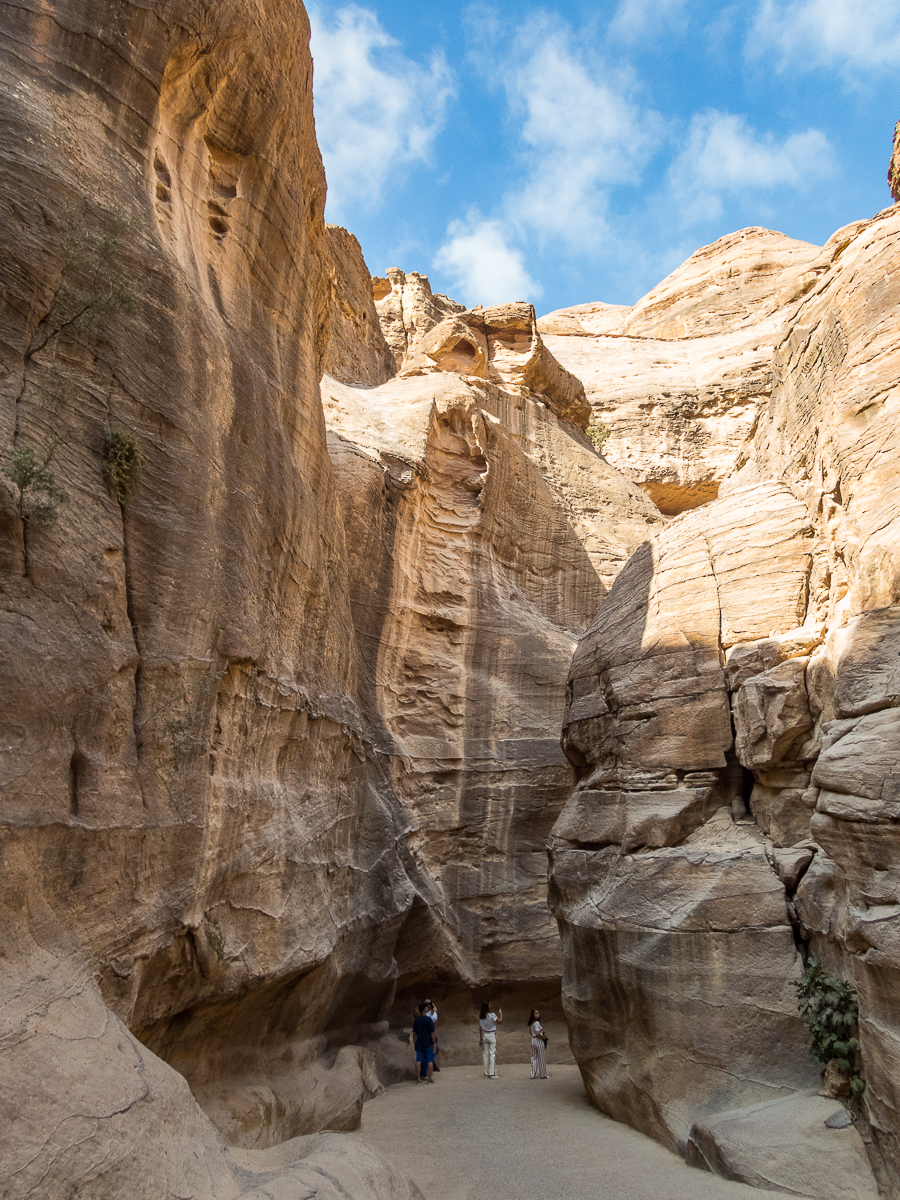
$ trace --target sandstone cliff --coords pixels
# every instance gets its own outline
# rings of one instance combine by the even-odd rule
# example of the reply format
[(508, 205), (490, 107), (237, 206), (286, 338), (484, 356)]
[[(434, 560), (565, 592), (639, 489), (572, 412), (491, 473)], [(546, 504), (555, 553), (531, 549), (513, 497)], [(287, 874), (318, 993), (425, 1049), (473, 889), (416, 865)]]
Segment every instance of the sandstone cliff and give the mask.
[[(296, 4), (195, 6), (79, 5), (62, 0), (39, 12), (17, 8), (3, 32), (2, 115), (16, 135), (0, 159), (0, 215), (5, 249), (0, 378), (4, 466), (14, 474), (29, 452), (53, 477), (55, 491), (1, 486), (4, 675), (0, 924), (14, 955), (3, 975), (2, 1107), (17, 1131), (0, 1150), (0, 1174), (18, 1196), (181, 1192), (230, 1197), (265, 1185), (298, 1187), (335, 1159), (332, 1142), (307, 1143), (251, 1169), (224, 1149), (208, 1118), (231, 1145), (262, 1148), (313, 1130), (353, 1128), (365, 1097), (410, 1068), (401, 1030), (424, 983), (445, 1005), (444, 1016), (470, 1020), (474, 990), (504, 986), (523, 1016), (532, 1002), (558, 1007), (562, 958), (545, 902), (544, 842), (573, 781), (557, 740), (571, 650), (619, 568), (660, 518), (650, 500), (595, 454), (584, 434), (584, 389), (546, 352), (528, 305), (468, 313), (442, 296), (400, 307), (404, 357), (424, 353), (398, 380), (357, 242), (323, 222), (325, 183), (313, 132), (306, 20)], [(379, 1196), (413, 1195), (388, 1168), (345, 1162), (333, 1187), (354, 1193), (361, 1171)], [(483, 371), (443, 353), (468, 338), (485, 347)], [(435, 326), (459, 316), (462, 339), (422, 343)], [(59, 504), (55, 524), (36, 520), (45, 500)], [(431, 295), (423, 276), (397, 289)], [(326, 367), (327, 426), (318, 383)]]
[[(568, 687), (564, 743), (580, 778), (554, 830), (550, 890), (565, 944), (564, 997), (575, 1049), (589, 1091), (600, 1107), (683, 1150), (696, 1120), (814, 1083), (789, 983), (800, 975), (800, 951), (810, 950), (858, 987), (866, 1114), (890, 1165), (900, 1127), (896, 1085), (900, 1024), (890, 998), (897, 978), (893, 792), (897, 753), (898, 506), (896, 482), (899, 353), (894, 316), (900, 295), (900, 213), (896, 208), (837, 232), (821, 251), (802, 250), (804, 269), (781, 288), (751, 297), (774, 340), (747, 439), (719, 480), (719, 499), (673, 520), (638, 551), (619, 576), (575, 654)], [(668, 285), (650, 309), (656, 331), (683, 326), (693, 301)], [(582, 344), (570, 330), (554, 340)]]
[[(351, 1125), (377, 1077), (360, 1049), (338, 1054), (348, 1025), (357, 1037), (385, 1015), (395, 969), (391, 942), (417, 892), (401, 847), (405, 821), (374, 759), (363, 719), (341, 516), (317, 389), (328, 341), (334, 267), (323, 215), (325, 183), (313, 129), (307, 19), (294, 3), (195, 5), (57, 3), (8, 9), (1, 30), (3, 127), (14, 130), (0, 157), (3, 299), (0, 305), (0, 420), (5, 466), (15, 450), (54, 455), (51, 469), (69, 497), (52, 526), (33, 520), (36, 493), (0, 488), (3, 607), (1, 927), (16, 962), (3, 972), (4, 1136), (0, 1172), (16, 1196), (70, 1195), (77, 1184), (96, 1196), (184, 1191), (197, 1144), (212, 1161), (189, 1185), (199, 1197), (252, 1191), (172, 1069), (135, 1044), (124, 1025), (181, 1070), (229, 1138), (265, 1144), (314, 1128)], [(107, 426), (126, 430), (143, 463), (135, 499), (122, 505), (106, 491), (103, 474)]]
[(715, 499), (722, 480), (731, 470), (759, 407), (772, 388), (772, 348), (798, 297), (811, 288), (827, 266), (828, 255), (819, 248), (764, 229), (746, 229), (702, 248), (632, 308), (596, 304), (561, 310), (540, 319), (538, 326), (551, 353), (584, 383), (595, 419), (611, 431), (603, 451), (608, 460), (641, 485), (665, 514), (676, 515)]
[[(412, 827), (408, 848), (434, 888), (429, 906), (415, 907), (404, 926), (397, 1005), (408, 1012), (412, 998), (403, 992), (423, 982), (460, 1012), (472, 1009), (468, 989), (490, 985), (527, 990), (542, 984), (547, 1003), (556, 1003), (561, 965), (558, 938), (546, 905), (546, 839), (571, 785), (571, 768), (558, 747), (565, 679), (574, 644), (619, 568), (660, 518), (644, 496), (598, 457), (585, 438), (532, 393), (513, 394), (477, 377), (437, 371), (398, 378), (376, 389), (351, 389), (325, 377), (322, 395), (345, 521), (355, 627), (365, 666), (366, 708), (379, 719), (374, 745)], [(465, 988), (464, 1000), (455, 1000), (454, 979)]]
[[(591, 1096), (605, 1108), (682, 1147), (697, 1116), (794, 1090), (810, 1078), (789, 986), (806, 943), (859, 982), (869, 1115), (886, 1147), (898, 1131), (895, 914), (896, 638), (896, 209), (839, 232), (822, 250), (754, 229), (704, 249), (631, 310), (591, 304), (538, 323), (528, 304), (467, 310), (399, 269), (372, 285), (356, 239), (323, 221), (325, 185), (312, 119), (308, 24), (299, 3), (51, 3), (11, 9), (0, 36), (0, 110), (10, 136), (0, 155), (0, 371), (2, 652), (0, 882), (1, 1179), (9, 1197), (318, 1194), (413, 1199), (417, 1190), (383, 1162), (312, 1131), (353, 1128), (365, 1098), (410, 1068), (402, 1028), (424, 987), (440, 1001), (447, 1053), (477, 997), (501, 987), (519, 1011), (558, 1004), (562, 971), (572, 1038)], [(607, 463), (584, 435), (591, 408), (614, 426)], [(546, 911), (544, 844), (554, 825), (552, 894), (563, 947)], [(691, 1142), (710, 1154), (711, 1120)]]

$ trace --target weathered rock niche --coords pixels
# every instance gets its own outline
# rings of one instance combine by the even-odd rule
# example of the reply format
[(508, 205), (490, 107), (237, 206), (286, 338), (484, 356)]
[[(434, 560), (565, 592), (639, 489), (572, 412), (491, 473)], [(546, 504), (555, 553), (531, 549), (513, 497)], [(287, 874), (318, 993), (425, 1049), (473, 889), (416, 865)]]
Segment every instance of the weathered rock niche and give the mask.
[[(822, 249), (752, 229), (704, 249), (630, 311), (592, 304), (537, 320), (524, 303), (468, 310), (397, 268), (372, 281), (353, 235), (324, 223), (325, 181), (313, 126), (308, 25), (300, 3), (51, 3), (9, 9), (1, 32), (0, 291), (0, 581), (4, 686), (0, 695), (0, 1100), (3, 1197), (229, 1197), (293, 1192), (410, 1199), (418, 1192), (384, 1160), (328, 1131), (355, 1128), (363, 1101), (410, 1069), (403, 1031), (424, 989), (439, 1003), (445, 1061), (466, 1061), (474, 1002), (502, 992), (507, 1013), (537, 1005), (566, 1022), (589, 1094), (600, 1107), (726, 1173), (737, 1171), (709, 1123), (715, 1114), (815, 1087), (790, 986), (807, 945), (859, 986), (867, 1117), (887, 1180), (900, 1121), (897, 1110), (897, 655), (897, 209), (841, 231)], [(612, 429), (604, 458), (586, 432), (591, 416)]]

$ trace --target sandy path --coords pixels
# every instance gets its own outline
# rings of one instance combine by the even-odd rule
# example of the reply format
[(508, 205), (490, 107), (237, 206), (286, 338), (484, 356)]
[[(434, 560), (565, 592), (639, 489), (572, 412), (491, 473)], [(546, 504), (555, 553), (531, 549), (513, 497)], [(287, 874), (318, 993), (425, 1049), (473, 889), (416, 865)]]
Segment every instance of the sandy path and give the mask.
[(361, 1132), (350, 1136), (364, 1138), (413, 1178), (428, 1200), (745, 1200), (760, 1200), (760, 1191), (695, 1170), (651, 1140), (602, 1116), (587, 1103), (576, 1066), (552, 1066), (550, 1080), (530, 1080), (526, 1064), (503, 1066), (500, 1080), (485, 1080), (479, 1066), (443, 1068), (433, 1085), (399, 1084), (364, 1106)]

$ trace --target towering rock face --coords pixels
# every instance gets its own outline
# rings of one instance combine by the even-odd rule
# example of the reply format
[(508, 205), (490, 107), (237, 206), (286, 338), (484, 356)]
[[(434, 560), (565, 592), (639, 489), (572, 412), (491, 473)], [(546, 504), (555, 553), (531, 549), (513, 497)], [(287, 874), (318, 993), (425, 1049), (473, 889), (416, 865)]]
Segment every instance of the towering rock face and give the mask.
[(386, 341), (375, 305), (372, 283), (357, 238), (340, 226), (327, 226), (327, 234), (330, 245), (329, 264), (331, 301), (327, 329), (328, 340), (324, 366), (327, 373), (340, 381), (354, 385), (374, 386), (386, 382), (396, 371), (394, 356)]
[[(38, 490), (0, 487), (3, 652), (0, 934), (11, 952), (2, 979), (2, 1109), (17, 1130), (0, 1148), (0, 1178), (17, 1178), (18, 1194), (156, 1195), (163, 1189), (211, 1197), (304, 1183), (306, 1166), (279, 1182), (275, 1162), (251, 1171), (226, 1153), (207, 1117), (231, 1145), (261, 1147), (317, 1129), (353, 1127), (364, 1098), (410, 1064), (387, 1020), (407, 1023), (411, 990), (436, 983), (469, 1020), (472, 989), (507, 985), (520, 1006), (559, 997), (561, 959), (544, 900), (544, 842), (573, 781), (557, 742), (570, 652), (619, 567), (661, 518), (649, 499), (597, 456), (584, 436), (584, 389), (545, 350), (528, 305), (471, 313), (438, 296), (424, 325), (412, 312), (403, 356), (448, 316), (485, 348), (484, 371), (427, 354), (397, 381), (356, 240), (323, 224), (325, 185), (312, 122), (307, 24), (299, 4), (115, 5), (57, 2), (38, 10), (14, 8), (3, 32), (2, 118), (14, 133), (0, 162), (0, 225), (5, 249), (0, 376), (4, 465), (14, 472), (33, 452), (68, 494), (53, 525), (37, 523)], [(110, 474), (112, 445), (131, 454), (132, 478)], [(377, 1195), (409, 1195), (389, 1171), (377, 1177)], [(329, 370), (327, 431), (318, 379)], [(324, 1143), (293, 1157), (329, 1159)]]
[[(11, 8), (4, 18), (1, 106), (9, 138), (0, 161), (0, 224), (4, 249), (0, 429), (6, 466), (29, 448), (45, 459), (70, 498), (50, 527), (33, 521), (35, 493), (0, 488), (3, 610), (1, 928), (15, 966), (3, 973), (3, 1081), (6, 1126), (0, 1175), (17, 1173), (41, 1146), (48, 1173), (17, 1174), (17, 1195), (68, 1195), (78, 1179), (93, 1180), (91, 1195), (159, 1195), (161, 1174), (142, 1165), (168, 1156), (173, 1190), (201, 1141), (232, 1196), (255, 1187), (225, 1162), (221, 1143), (169, 1067), (133, 1043), (120, 1021), (181, 1069), (229, 1139), (265, 1144), (320, 1126), (352, 1124), (374, 1075), (360, 1050), (335, 1059), (340, 1044), (388, 1012), (395, 971), (392, 942), (416, 891), (399, 845), (405, 822), (376, 763), (362, 713), (342, 521), (317, 390), (328, 334), (333, 266), (323, 217), (325, 182), (313, 132), (308, 27), (300, 5), (93, 4)], [(103, 487), (105, 428), (127, 429), (143, 462), (134, 502), (121, 505)], [(177, 1111), (194, 1134), (168, 1141)], [(227, 1194), (197, 1179), (195, 1195)]]
[(896, 201), (900, 201), (900, 120), (894, 129), (893, 151), (889, 166), (887, 179), (892, 198)]
[(449, 317), (426, 336), (403, 375), (376, 389), (349, 388), (325, 376), (322, 395), (345, 521), (355, 627), (365, 663), (366, 708), (378, 717), (377, 751), (413, 828), (408, 847), (434, 890), (427, 904), (412, 908), (398, 949), (398, 1012), (406, 1012), (423, 979), (448, 1016), (471, 1009), (471, 991), (494, 985), (510, 996), (538, 989), (553, 1006), (561, 968), (558, 937), (546, 906), (545, 841), (573, 781), (554, 732), (561, 722), (566, 672), (577, 637), (630, 552), (662, 521), (646, 497), (596, 454), (579, 428), (561, 418), (577, 406), (578, 385), (545, 353), (527, 305)]
[[(695, 1120), (803, 1086), (809, 1071), (790, 984), (801, 968), (795, 944), (806, 946), (858, 987), (866, 1106), (877, 1136), (895, 1161), (900, 1121), (896, 1088), (900, 1031), (895, 1001), (898, 976), (894, 791), (897, 755), (900, 504), (896, 484), (900, 354), (893, 317), (900, 295), (900, 214), (894, 209), (838, 232), (812, 262), (809, 289), (789, 307), (771, 354), (772, 389), (715, 502), (677, 518), (639, 550), (619, 576), (575, 654), (568, 689), (564, 743), (580, 778), (554, 830), (550, 889), (564, 941), (564, 997), (575, 1049), (589, 1091), (600, 1107), (683, 1149)], [(671, 309), (689, 308), (672, 295)]]
[(764, 229), (742, 230), (700, 250), (632, 308), (597, 304), (562, 310), (542, 318), (538, 324), (550, 352), (584, 383), (596, 420), (611, 431), (603, 450), (608, 459), (643, 488), (666, 515), (675, 515), (714, 500), (724, 477), (733, 469), (738, 453), (772, 387), (772, 348), (798, 297), (813, 286), (830, 261), (830, 252)]

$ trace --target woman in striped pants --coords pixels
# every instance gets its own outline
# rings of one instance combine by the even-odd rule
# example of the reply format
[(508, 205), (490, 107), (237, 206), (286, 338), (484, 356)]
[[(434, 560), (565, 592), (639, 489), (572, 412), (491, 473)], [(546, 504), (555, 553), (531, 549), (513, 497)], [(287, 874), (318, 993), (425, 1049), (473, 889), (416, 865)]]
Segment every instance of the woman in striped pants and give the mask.
[(546, 1067), (546, 1044), (548, 1039), (544, 1032), (539, 1019), (540, 1015), (539, 1010), (533, 1008), (529, 1017), (529, 1026), (532, 1038), (531, 1061), (531, 1078), (549, 1078)]

